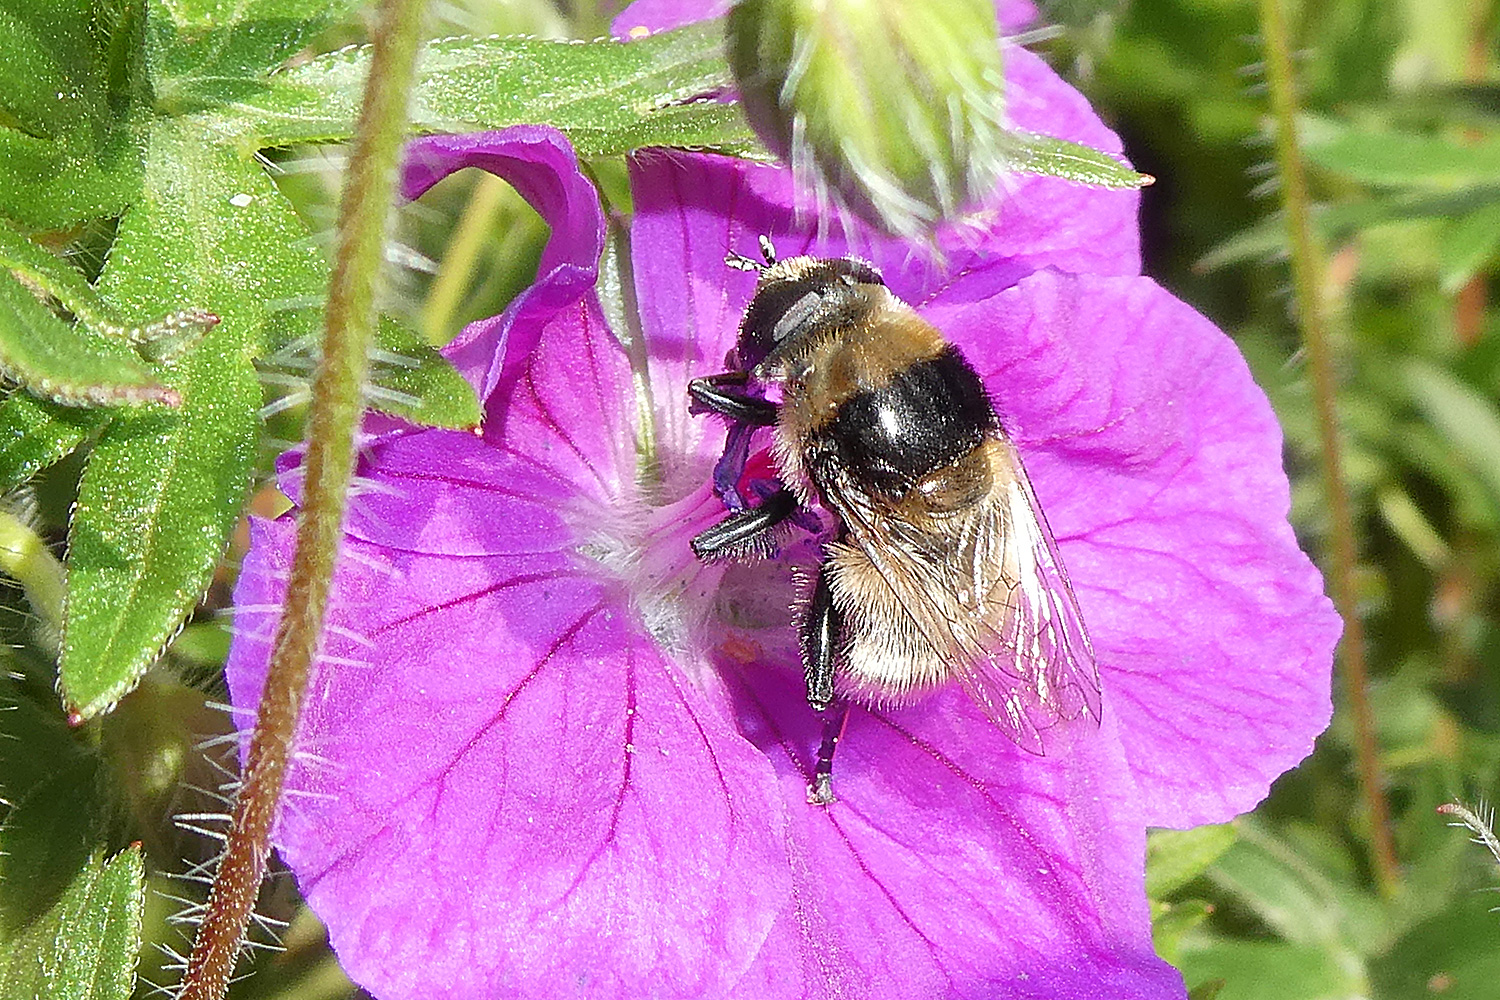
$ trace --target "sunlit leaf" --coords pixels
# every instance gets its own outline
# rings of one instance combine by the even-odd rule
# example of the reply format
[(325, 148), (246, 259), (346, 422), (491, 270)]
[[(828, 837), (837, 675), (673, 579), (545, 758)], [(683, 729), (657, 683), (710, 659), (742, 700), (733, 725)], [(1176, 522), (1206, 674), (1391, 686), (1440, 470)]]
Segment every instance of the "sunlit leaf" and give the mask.
[(140, 52), (132, 42), (139, 25), (140, 0), (0, 0), (0, 125), (0, 213), (37, 227), (60, 228), (82, 219), (119, 214), (139, 190), (146, 114)]
[[(430, 43), (424, 50), (412, 104), (412, 127), (419, 132), (455, 132), (543, 122), (564, 130), (582, 156), (618, 153), (646, 145), (671, 145), (749, 150), (759, 148), (737, 105), (694, 99), (720, 92), (731, 85), (717, 22), (708, 22), (627, 44), (610, 41), (564, 43), (522, 38), (449, 38)], [(344, 140), (350, 135), (369, 62), (369, 48), (356, 47), (322, 56), (269, 78), (258, 93), (221, 92), (206, 80), (196, 96), (206, 105), (223, 105), (206, 119), (209, 128), (260, 146)]]
[(127, 213), (99, 287), (106, 301), (121, 314), (159, 315), (190, 302), (204, 305), (223, 319), (195, 348), (162, 369), (163, 380), (183, 396), (178, 412), (121, 417), (103, 432), (90, 454), (69, 530), (69, 597), (63, 639), (61, 685), (66, 702), (85, 717), (105, 710), (134, 684), (202, 594), (245, 500), (256, 448), (262, 392), (252, 361), (266, 318), (279, 304), (302, 295), (319, 259), (303, 227), (256, 163), (212, 144), (186, 124), (163, 119), (153, 138), (145, 197)]
[(290, 57), (336, 19), (360, 5), (363, 0), (148, 0), (146, 35), (159, 105), (179, 113), (191, 109), (201, 88), (208, 87), (221, 94), (254, 92), (254, 81)]
[(372, 358), (368, 399), (373, 408), (423, 425), (467, 429), (479, 424), (483, 413), (473, 388), (441, 354), (408, 328), (387, 317), (382, 317), (376, 333), (376, 351)]

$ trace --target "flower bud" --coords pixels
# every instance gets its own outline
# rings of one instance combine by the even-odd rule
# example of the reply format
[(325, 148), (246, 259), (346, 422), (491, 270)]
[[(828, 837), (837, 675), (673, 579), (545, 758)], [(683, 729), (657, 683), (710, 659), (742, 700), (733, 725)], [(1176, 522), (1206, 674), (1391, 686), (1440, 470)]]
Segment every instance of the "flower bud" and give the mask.
[(993, 0), (740, 0), (728, 17), (728, 54), (750, 119), (770, 148), (790, 162), (800, 179), (898, 235), (914, 236), (992, 190), (1009, 161), (1005, 153), (1009, 135), (1003, 127), (1002, 71)]

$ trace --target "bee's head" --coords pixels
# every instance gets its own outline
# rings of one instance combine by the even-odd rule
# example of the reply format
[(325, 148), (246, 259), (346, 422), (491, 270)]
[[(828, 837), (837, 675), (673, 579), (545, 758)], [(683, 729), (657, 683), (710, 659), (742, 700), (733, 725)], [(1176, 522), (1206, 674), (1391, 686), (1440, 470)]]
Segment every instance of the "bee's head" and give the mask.
[(856, 258), (824, 258), (800, 256), (778, 260), (767, 236), (759, 241), (766, 264), (732, 253), (725, 260), (732, 267), (759, 272), (757, 287), (741, 323), (737, 347), (738, 365), (748, 370), (781, 356), (804, 341), (809, 334), (830, 331), (861, 316), (868, 298), (859, 290), (861, 285), (885, 285), (882, 276), (874, 266)]

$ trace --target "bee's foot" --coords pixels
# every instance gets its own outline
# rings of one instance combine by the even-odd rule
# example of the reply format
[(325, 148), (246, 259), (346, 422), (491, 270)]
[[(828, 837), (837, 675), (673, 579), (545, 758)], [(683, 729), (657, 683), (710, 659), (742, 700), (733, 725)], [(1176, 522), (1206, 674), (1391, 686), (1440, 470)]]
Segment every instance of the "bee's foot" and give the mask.
[(808, 788), (807, 799), (808, 805), (827, 806), (837, 801), (831, 786), (831, 775), (826, 773), (820, 773), (815, 776), (814, 782)]

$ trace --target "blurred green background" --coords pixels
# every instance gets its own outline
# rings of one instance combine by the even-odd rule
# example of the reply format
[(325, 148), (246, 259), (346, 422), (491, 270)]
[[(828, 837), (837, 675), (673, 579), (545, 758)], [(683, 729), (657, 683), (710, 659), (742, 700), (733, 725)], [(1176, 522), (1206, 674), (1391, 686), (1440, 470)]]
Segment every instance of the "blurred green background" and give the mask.
[[(1309, 761), (1283, 778), (1257, 812), (1225, 827), (1153, 837), (1149, 880), (1161, 953), (1180, 967), (1196, 996), (1235, 1000), (1500, 998), (1500, 913), (1490, 912), (1500, 880), (1498, 861), (1435, 810), (1454, 799), (1479, 808), (1495, 795), (1500, 749), (1500, 339), (1491, 284), (1500, 250), (1500, 85), (1496, 81), (1497, 5), (1489, 0), (1322, 0), (1288, 4), (1305, 142), (1330, 315), (1345, 468), (1359, 550), (1355, 586), (1366, 632), (1378, 754), (1398, 868), (1387, 883), (1372, 861), (1371, 813), (1356, 773), (1356, 727), (1339, 690), (1336, 720)], [(1087, 94), (1122, 137), (1131, 160), (1158, 181), (1144, 192), (1146, 271), (1234, 336), (1282, 418), (1296, 523), (1305, 547), (1327, 568), (1330, 530), (1312, 392), (1292, 303), (1279, 178), (1274, 164), (1256, 0), (1056, 0), (1026, 42)], [(16, 691), (0, 745), (0, 768), (24, 784), (27, 761), (14, 746), (69, 762), (48, 772), (55, 817), (28, 817), (27, 830), (49, 830), (82, 861), (93, 840), (69, 835), (81, 807), (116, 845), (142, 841), (150, 877), (139, 997), (177, 976), (162, 968), (188, 945), (175, 918), (203, 887), (171, 878), (210, 856), (213, 843), (172, 821), (177, 814), (217, 811), (210, 792), (227, 779), (232, 744), (199, 745), (230, 731), (218, 669), (227, 646), (228, 569), (166, 657), (114, 714), (73, 737), (55, 726), (49, 660), (19, 592), (6, 595), (0, 614)], [(438, 344), (469, 320), (494, 313), (531, 279), (546, 228), (504, 183), (459, 176), (402, 215), (391, 307)], [(319, 1000), (357, 996), (327, 951), (322, 932), (284, 874), (268, 883), (261, 908), (282, 946), (256, 952), (256, 974), (234, 985), (231, 997)], [(535, 0), (449, 0), (432, 32), (598, 38), (620, 4)], [(275, 153), (281, 185), (316, 232), (331, 229), (341, 152), (332, 148)], [(80, 464), (76, 457), (48, 470), (36, 487), (36, 521), (60, 544)], [(29, 872), (4, 869), (0, 919), (25, 922)], [(363, 37), (357, 20), (318, 42), (326, 50)], [(296, 439), (298, 410), (277, 414), (272, 437)], [(82, 234), (81, 252), (103, 252), (109, 231)], [(602, 183), (618, 180), (619, 164), (595, 164)]]

